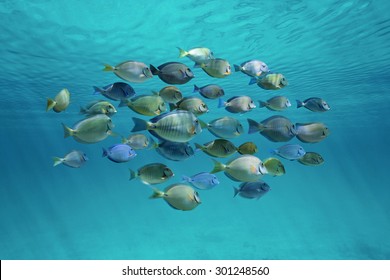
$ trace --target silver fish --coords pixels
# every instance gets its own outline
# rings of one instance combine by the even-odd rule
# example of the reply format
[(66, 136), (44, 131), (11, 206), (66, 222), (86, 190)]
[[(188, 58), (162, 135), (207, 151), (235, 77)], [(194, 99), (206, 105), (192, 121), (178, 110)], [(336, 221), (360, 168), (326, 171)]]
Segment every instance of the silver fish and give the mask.
[(213, 53), (209, 48), (202, 47), (198, 47), (191, 49), (187, 51), (178, 47), (177, 47), (179, 50), (179, 58), (186, 57), (197, 63), (203, 63), (208, 61), (209, 60), (214, 58)]
[(88, 159), (88, 158), (84, 152), (76, 150), (74, 150), (66, 154), (63, 158), (57, 157), (53, 157), (54, 164), (52, 165), (55, 166), (61, 164), (74, 168), (78, 168), (85, 164), (85, 163)]
[(47, 102), (46, 111), (53, 109), (53, 111), (58, 113), (63, 111), (69, 106), (70, 100), (70, 93), (68, 89), (64, 88), (56, 95), (54, 99), (48, 98), (47, 97)]
[(273, 74), (268, 74), (264, 76), (256, 77), (252, 78), (249, 83), (250, 85), (256, 83), (260, 87), (266, 90), (278, 90), (288, 85), (288, 82), (286, 78), (282, 74), (278, 73), (271, 73)]
[(244, 96), (235, 96), (229, 99), (225, 102), (220, 97), (218, 106), (219, 108), (224, 107), (228, 112), (235, 113), (245, 113), (250, 111), (255, 108), (256, 108), (256, 106), (251, 97), (242, 95)]
[(149, 185), (159, 184), (165, 182), (171, 178), (174, 174), (172, 170), (167, 166), (165, 164), (159, 163), (152, 163), (144, 165), (135, 172), (133, 170), (129, 169), (130, 173), (130, 177), (129, 180), (134, 180), (132, 179), (138, 178), (140, 179), (142, 183)]
[(113, 73), (122, 79), (123, 79), (130, 82), (143, 82), (153, 77), (153, 75), (151, 71), (147, 66), (145, 63), (136, 61), (129, 60), (121, 63), (113, 67), (113, 66), (106, 64), (105, 65), (105, 69), (104, 67), (103, 71), (115, 72)]
[(201, 66), (200, 67), (210, 76), (216, 78), (224, 78), (230, 75), (231, 73), (231, 67), (228, 61), (224, 59), (218, 58), (214, 59), (211, 59), (206, 62), (201, 63), (196, 65), (195, 67)]
[(286, 142), (290, 140), (295, 136), (297, 132), (293, 123), (287, 118), (279, 115), (275, 115), (264, 120), (259, 123), (251, 119), (247, 119), (249, 124), (249, 128), (248, 133), (250, 134), (258, 132), (271, 141), (276, 142)]
[(201, 202), (198, 193), (191, 187), (187, 185), (178, 183), (179, 184), (174, 184), (169, 186), (163, 191), (157, 190), (159, 189), (154, 189), (154, 192), (150, 198), (154, 199), (157, 198), (162, 198), (173, 208), (177, 210), (187, 211), (192, 210), (198, 206)]
[(202, 99), (195, 97), (185, 97), (177, 103), (175, 104), (170, 103), (170, 109), (172, 110), (176, 109), (189, 111), (198, 116), (207, 113), (209, 110), (207, 105)]
[(234, 63), (235, 72), (239, 72), (240, 71), (251, 77), (257, 77), (265, 73), (268, 73), (269, 71), (267, 64), (259, 60), (251, 60), (243, 62), (239, 65), (235, 65)]
[(215, 99), (220, 97), (224, 95), (225, 94), (223, 89), (218, 85), (214, 84), (208, 84), (208, 85), (201, 87), (194, 85), (194, 88), (193, 93), (198, 92), (204, 97), (210, 99)]
[(297, 133), (296, 137), (301, 141), (307, 143), (315, 143), (319, 142), (323, 140), (330, 134), (330, 130), (329, 129), (325, 124), (318, 122), (313, 122), (311, 123), (296, 123), (296, 129)]
[(276, 149), (270, 151), (271, 153), (272, 154), (277, 155), (283, 158), (290, 160), (296, 160), (304, 156), (306, 152), (305, 151), (302, 146), (295, 144), (287, 144), (285, 145), (280, 147)]
[(303, 102), (299, 100), (296, 100), (297, 104), (297, 108), (304, 107), (314, 112), (325, 112), (331, 109), (330, 108), (329, 104), (326, 101), (321, 98), (316, 97), (312, 97), (303, 101)]
[(273, 111), (281, 111), (286, 109), (291, 106), (291, 104), (289, 100), (286, 97), (282, 96), (275, 96), (265, 101), (259, 101), (260, 105), (259, 108), (265, 107)]
[(126, 106), (135, 112), (146, 116), (154, 116), (159, 115), (164, 112), (166, 111), (166, 106), (164, 100), (158, 94), (155, 94), (151, 95), (141, 95), (134, 98), (133, 99), (124, 101), (122, 100), (118, 107), (121, 107)]
[(110, 102), (106, 101), (94, 101), (89, 104), (85, 107), (80, 107), (80, 113), (83, 114), (89, 115), (104, 114), (108, 116), (110, 116), (114, 115), (117, 111), (115, 107)]
[(195, 143), (196, 148), (197, 148), (201, 150), (210, 156), (222, 158), (227, 157), (233, 154), (237, 151), (237, 147), (230, 141), (225, 139), (216, 139), (214, 140), (209, 142), (202, 145)]
[(170, 103), (176, 103), (183, 99), (183, 96), (181, 90), (174, 86), (166, 86), (160, 90), (158, 94), (163, 98), (165, 102)]
[(226, 116), (214, 120), (209, 123), (205, 123), (201, 121), (202, 128), (207, 128), (209, 131), (211, 133), (217, 137), (222, 138), (227, 138), (225, 139), (237, 137), (241, 135), (244, 132), (243, 127), (239, 120), (236, 119), (231, 117)]

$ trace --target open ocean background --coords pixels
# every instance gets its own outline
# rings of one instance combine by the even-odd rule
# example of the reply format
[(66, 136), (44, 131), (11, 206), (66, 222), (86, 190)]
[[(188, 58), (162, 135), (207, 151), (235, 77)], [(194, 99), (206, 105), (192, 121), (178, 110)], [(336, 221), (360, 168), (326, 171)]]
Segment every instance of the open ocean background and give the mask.
[[(4, 1), (0, 2), (1, 121), (0, 232), (0, 259), (320, 259), (390, 259), (390, 189), (389, 180), (390, 106), (390, 2), (361, 0), (347, 1), (245, 1), (241, 0), (133, 1)], [(326, 161), (322, 166), (313, 167), (283, 160), (287, 173), (280, 177), (263, 176), (272, 190), (258, 201), (233, 196), (233, 186), (239, 186), (221, 173), (216, 174), (221, 182), (215, 189), (199, 192), (203, 203), (194, 210), (186, 212), (174, 210), (162, 200), (149, 200), (152, 190), (138, 181), (129, 181), (129, 168), (134, 170), (149, 162), (163, 162), (173, 169), (175, 177), (157, 187), (161, 189), (180, 180), (182, 175), (189, 175), (213, 169), (212, 159), (202, 152), (183, 162), (174, 162), (164, 159), (154, 151), (139, 151), (137, 157), (127, 163), (116, 164), (101, 156), (102, 149), (118, 142), (119, 138), (110, 137), (97, 144), (81, 144), (70, 138), (64, 139), (61, 122), (71, 126), (82, 118), (78, 109), (94, 99), (92, 86), (104, 86), (121, 80), (113, 74), (102, 71), (104, 63), (115, 65), (126, 60), (136, 60), (157, 66), (168, 61), (178, 61), (190, 66), (196, 77), (187, 84), (178, 86), (186, 97), (192, 95), (193, 85), (219, 84), (223, 87), (227, 98), (237, 95), (249, 95), (255, 100), (265, 100), (275, 95), (286, 95), (294, 105), (280, 114), (296, 122), (324, 122), (331, 130), (330, 136), (318, 144), (305, 144), (294, 138), (289, 143), (301, 144), (306, 150), (320, 153)], [(255, 85), (248, 86), (249, 76), (236, 72), (224, 79), (211, 78), (186, 57), (179, 60), (177, 46), (187, 50), (199, 46), (209, 47), (217, 57), (225, 58), (233, 65), (252, 59), (259, 59), (267, 63), (271, 70), (284, 74), (290, 83), (280, 91), (266, 91)], [(224, 115), (240, 118), (246, 133), (231, 141), (238, 145), (246, 141), (253, 141), (259, 146), (258, 157), (264, 159), (270, 156), (269, 150), (285, 144), (271, 142), (259, 134), (247, 134), (247, 117), (260, 121), (278, 113), (259, 107), (244, 115), (235, 115), (217, 107), (217, 100), (208, 100), (210, 112), (199, 118), (207, 122)], [(61, 165), (53, 168), (52, 156), (63, 156), (73, 149), (82, 149), (90, 159), (82, 168), (74, 169)], [(71, 91), (71, 104), (64, 113), (45, 112), (47, 97), (54, 97), (63, 87)], [(316, 114), (304, 108), (297, 109), (295, 99), (303, 100), (313, 96), (323, 97), (330, 104), (331, 111)], [(131, 118), (137, 114), (123, 106), (113, 118), (116, 132), (127, 136), (133, 126)], [(156, 76), (142, 84), (130, 83), (139, 95), (157, 91), (167, 85)], [(204, 143), (216, 138), (205, 130), (190, 142)]]

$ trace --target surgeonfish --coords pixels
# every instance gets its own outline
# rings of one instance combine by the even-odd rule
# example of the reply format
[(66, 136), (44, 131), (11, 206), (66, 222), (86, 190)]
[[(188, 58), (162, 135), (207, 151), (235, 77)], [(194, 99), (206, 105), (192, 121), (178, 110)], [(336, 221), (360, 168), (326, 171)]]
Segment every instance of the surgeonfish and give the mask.
[(175, 86), (167, 86), (163, 88), (158, 92), (159, 97), (160, 95), (164, 100), (165, 102), (170, 103), (176, 103), (183, 99), (183, 96), (181, 91)]
[(164, 100), (156, 93), (157, 94), (147, 95), (141, 95), (129, 100), (123, 101), (123, 99), (119, 105), (119, 107), (127, 106), (130, 109), (139, 114), (147, 116), (157, 116), (166, 111), (166, 106)]
[(167, 62), (157, 67), (157, 68), (150, 64), (150, 68), (153, 74), (154, 75), (158, 75), (161, 80), (168, 84), (184, 84), (188, 82), (193, 78), (195, 77), (192, 71), (189, 67), (182, 63), (176, 62)]
[(196, 63), (204, 63), (208, 61), (209, 60), (214, 58), (213, 53), (209, 48), (202, 47), (198, 47), (191, 49), (187, 51), (178, 47), (177, 47), (179, 50), (179, 58), (186, 57), (187, 57)]
[(243, 154), (249, 154), (253, 155), (253, 154), (257, 153), (258, 149), (255, 143), (253, 142), (246, 142), (242, 144), (237, 148), (238, 153)]
[(323, 157), (319, 154), (315, 152), (306, 152), (306, 154), (302, 157), (298, 159), (298, 162), (304, 165), (313, 166), (315, 166), (320, 165), (324, 163), (324, 161)]
[(105, 65), (104, 71), (108, 71), (112, 72), (120, 78), (127, 81), (132, 82), (140, 83), (145, 81), (153, 77), (153, 75), (151, 71), (147, 65), (145, 63), (131, 60), (129, 60), (121, 63), (113, 67), (113, 66), (106, 64)]
[(104, 114), (111, 117), (113, 115), (117, 112), (116, 108), (110, 102), (106, 101), (95, 101), (90, 103), (85, 107), (80, 107), (80, 114), (85, 114), (90, 116), (93, 115), (100, 114)]
[(154, 146), (154, 147), (159, 154), (165, 158), (174, 161), (182, 161), (187, 159), (194, 155), (194, 150), (190, 145), (188, 142), (181, 143), (179, 142), (173, 142), (165, 140), (163, 140)]
[(258, 77), (269, 72), (269, 68), (266, 63), (263, 62), (259, 60), (249, 60), (244, 62), (239, 65), (234, 64), (235, 73), (240, 71), (247, 75), (251, 77)]
[(94, 94), (101, 94), (107, 98), (113, 100), (117, 101), (128, 100), (128, 99), (133, 97), (136, 93), (132, 86), (126, 83), (122, 82), (118, 82), (105, 86), (101, 88), (95, 86), (93, 87), (95, 91)]
[(296, 137), (301, 141), (305, 143), (316, 143), (321, 141), (325, 139), (330, 134), (330, 130), (329, 129), (324, 123), (318, 122), (313, 122), (311, 123), (296, 123), (295, 125), (297, 133)]
[(225, 95), (224, 91), (219, 85), (213, 84), (209, 84), (202, 87), (197, 87), (199, 86), (194, 85), (194, 88), (193, 93), (198, 92), (204, 97), (210, 99), (215, 99)]
[(173, 208), (177, 210), (187, 211), (192, 210), (198, 206), (201, 202), (198, 193), (191, 187), (185, 184), (178, 183), (169, 186), (163, 191), (157, 190), (159, 189), (154, 189), (154, 192), (150, 198), (153, 199), (158, 198), (162, 198)]
[(289, 119), (283, 116), (278, 115), (274, 115), (264, 120), (259, 123), (251, 119), (246, 119), (248, 120), (249, 128), (248, 133), (250, 134), (258, 132), (271, 141), (276, 142), (286, 142), (292, 139), (297, 133), (295, 126)]
[(271, 157), (264, 160), (264, 166), (265, 166), (267, 170), (269, 175), (276, 176), (280, 176), (285, 174), (286, 173), (285, 168), (281, 161), (279, 159), (272, 157)]
[(175, 175), (174, 174), (173, 172), (169, 167), (164, 164), (160, 163), (152, 163), (144, 165), (135, 172), (133, 170), (129, 169), (130, 173), (130, 177), (129, 180), (132, 180), (136, 178), (139, 178), (142, 183), (149, 185), (159, 184), (165, 182)]
[(244, 198), (251, 199), (258, 199), (267, 194), (270, 189), (271, 191), (271, 189), (268, 184), (263, 181), (259, 180), (260, 181), (250, 182), (245, 182), (240, 184), (238, 188), (233, 187), (234, 189), (234, 196), (232, 197), (236, 197), (238, 195)]
[(62, 164), (66, 166), (74, 168), (78, 168), (85, 164), (85, 163), (88, 159), (87, 155), (84, 152), (76, 150), (74, 150), (66, 154), (63, 158), (57, 157), (53, 157), (54, 162), (53, 166), (58, 166), (56, 165)]
[(325, 112), (331, 109), (330, 108), (329, 104), (326, 101), (321, 98), (316, 97), (312, 97), (303, 101), (303, 102), (299, 100), (296, 100), (297, 104), (297, 108), (304, 107), (314, 112)]
[(218, 108), (224, 107), (228, 112), (235, 113), (245, 113), (250, 111), (255, 108), (257, 107), (251, 97), (243, 95), (241, 96), (236, 96), (232, 97), (225, 102), (221, 97), (219, 100)]
[(278, 73), (271, 73), (273, 74), (268, 74), (264, 76), (257, 77), (253, 77), (250, 81), (249, 83), (250, 85), (255, 83), (260, 87), (266, 90), (278, 90), (288, 85), (288, 81), (287, 80), (282, 74)]
[(137, 154), (129, 145), (123, 144), (116, 144), (111, 146), (107, 149), (103, 148), (103, 151), (102, 156), (107, 158), (112, 161), (116, 163), (122, 163), (127, 162), (131, 159), (138, 155)]
[(152, 148), (152, 147), (155, 143), (153, 139), (151, 137), (147, 137), (147, 136), (143, 134), (139, 134), (135, 133), (130, 135), (126, 138), (122, 138), (122, 143), (128, 145), (135, 150), (138, 150)]
[(286, 144), (276, 149), (270, 150), (271, 154), (280, 156), (281, 157), (290, 160), (296, 160), (304, 156), (306, 152), (305, 151), (303, 147), (297, 144)]
[(55, 99), (47, 98), (47, 102), (46, 111), (53, 109), (54, 112), (58, 113), (63, 111), (66, 110), (69, 105), (70, 101), (70, 93), (68, 89), (64, 88), (53, 98)]
[(200, 122), (202, 126), (202, 128), (207, 128), (209, 131), (211, 133), (217, 137), (222, 138), (228, 139), (229, 138), (234, 138), (239, 136), (244, 132), (243, 127), (239, 120), (236, 119), (228, 116), (227, 116), (215, 119), (208, 123)]
[(197, 116), (207, 113), (209, 109), (206, 103), (201, 99), (197, 97), (185, 97), (177, 103), (175, 104), (170, 103), (170, 109), (173, 110), (175, 109), (184, 110), (191, 112)]
[(196, 67), (200, 67), (210, 76), (216, 78), (224, 78), (230, 75), (231, 73), (231, 67), (228, 61), (224, 59), (218, 58), (214, 58), (216, 59), (211, 59), (205, 62), (196, 64)]
[(209, 172), (201, 172), (199, 173), (189, 177), (189, 176), (182, 175), (182, 180), (189, 183), (193, 186), (198, 189), (204, 190), (208, 190), (213, 188), (220, 183), (216, 175), (208, 173)]
[(260, 108), (265, 107), (270, 110), (275, 111), (281, 111), (286, 109), (291, 106), (290, 100), (283, 96), (275, 96), (265, 101), (259, 101), (260, 107), (259, 105)]
[(237, 149), (234, 144), (230, 141), (226, 139), (215, 139), (215, 140), (208, 142), (203, 145), (201, 145), (197, 143), (195, 143), (196, 148), (200, 149), (201, 150), (210, 156), (222, 158), (227, 157), (235, 153), (236, 153)]

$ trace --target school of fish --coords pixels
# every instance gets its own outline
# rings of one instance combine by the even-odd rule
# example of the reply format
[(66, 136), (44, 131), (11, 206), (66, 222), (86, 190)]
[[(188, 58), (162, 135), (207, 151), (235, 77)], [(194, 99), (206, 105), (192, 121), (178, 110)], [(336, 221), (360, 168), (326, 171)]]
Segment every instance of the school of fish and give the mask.
[[(229, 139), (235, 138), (245, 133), (243, 126), (233, 115), (242, 114), (255, 109), (257, 104), (250, 96), (244, 95), (225, 96), (225, 90), (215, 82), (202, 86), (194, 85), (193, 96), (185, 96), (177, 85), (183, 85), (195, 78), (193, 71), (186, 64), (179, 62), (167, 62), (157, 66), (134, 60), (126, 60), (114, 66), (105, 63), (103, 71), (112, 72), (118, 77), (127, 82), (117, 82), (104, 86), (93, 86), (95, 96), (99, 96), (102, 100), (93, 101), (80, 109), (80, 113), (86, 116), (73, 125), (62, 123), (65, 138), (72, 137), (75, 141), (85, 144), (100, 142), (110, 136), (118, 136), (114, 131), (115, 126), (111, 117), (119, 112), (112, 102), (119, 102), (117, 107), (127, 107), (133, 112), (131, 134), (109, 147), (102, 147), (102, 156), (115, 163), (125, 163), (137, 156), (137, 150), (148, 149), (156, 152), (171, 162), (168, 166), (159, 162), (151, 162), (134, 170), (129, 168), (129, 180), (147, 185), (152, 189), (151, 199), (161, 198), (173, 209), (184, 211), (193, 210), (202, 203), (198, 190), (203, 191), (210, 190), (221, 184), (215, 173), (223, 172), (238, 187), (233, 187), (233, 197), (239, 196), (248, 199), (259, 199), (272, 189), (263, 179), (269, 176), (281, 176), (287, 174), (283, 160), (295, 161), (308, 166), (317, 166), (325, 163), (323, 158), (318, 152), (306, 151), (300, 144), (285, 144), (272, 149), (268, 158), (262, 160), (255, 155), (259, 149), (253, 141), (243, 143), (237, 147)], [(272, 142), (287, 142), (294, 138), (304, 143), (317, 143), (327, 138), (330, 133), (328, 126), (321, 122), (295, 123), (279, 114), (293, 105), (286, 96), (276, 95), (268, 100), (258, 100), (258, 107), (278, 113), (262, 120), (247, 119), (249, 127), (248, 134), (258, 133)], [(250, 78), (249, 85), (256, 84), (263, 90), (280, 90), (290, 84), (283, 74), (271, 71), (265, 62), (254, 59), (233, 65), (234, 72), (241, 72)], [(200, 68), (213, 79), (225, 78), (232, 74), (232, 68), (228, 60), (221, 58), (216, 58), (211, 50), (205, 47), (198, 47), (187, 50), (179, 48), (179, 59), (186, 58), (194, 62), (194, 68)], [(173, 170), (176, 164), (193, 156), (196, 152), (208, 154), (215, 168), (195, 174), (185, 174), (175, 175)], [(53, 157), (53, 166), (62, 165), (74, 168), (81, 168), (89, 159), (83, 151), (73, 150), (61, 157)], [(65, 87), (53, 98), (47, 98), (46, 110), (59, 113), (67, 109), (71, 102), (71, 93)], [(156, 76), (167, 85), (158, 92), (153, 92), (148, 95), (137, 95), (133, 87), (128, 83), (144, 83)], [(315, 113), (322, 113), (330, 110), (329, 104), (321, 97), (312, 97), (305, 100), (296, 100), (297, 108), (303, 107)], [(226, 114), (207, 123), (201, 120), (202, 115), (209, 111), (207, 99), (218, 99), (218, 108), (225, 108)], [(215, 137), (204, 143), (198, 143), (194, 138), (206, 129)], [(179, 182), (173, 183), (163, 190), (157, 189), (157, 185), (172, 179), (178, 178)], [(224, 163), (219, 160), (229, 158)]]

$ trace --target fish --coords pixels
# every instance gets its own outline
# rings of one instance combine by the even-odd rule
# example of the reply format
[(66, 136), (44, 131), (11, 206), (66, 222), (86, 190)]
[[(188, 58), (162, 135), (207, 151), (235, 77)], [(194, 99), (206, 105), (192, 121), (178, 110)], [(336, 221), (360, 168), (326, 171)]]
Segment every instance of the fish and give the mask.
[(296, 123), (295, 125), (297, 133), (296, 137), (301, 141), (305, 143), (316, 143), (321, 141), (328, 137), (330, 133), (330, 131), (328, 127), (323, 123), (317, 122), (313, 122), (311, 123)]
[(238, 195), (239, 195), (244, 198), (251, 199), (258, 199), (268, 193), (271, 189), (268, 184), (263, 181), (259, 180), (260, 181), (252, 182), (245, 182), (240, 184), (238, 188), (233, 187), (234, 191), (234, 196), (232, 197), (236, 197)]
[(168, 84), (184, 84), (188, 82), (193, 78), (195, 77), (192, 71), (189, 67), (182, 63), (176, 62), (167, 62), (157, 67), (157, 68), (150, 64), (150, 68), (153, 74), (154, 75), (158, 75), (159, 78), (164, 82)]
[(89, 117), (78, 122), (71, 128), (67, 127), (66, 125), (62, 123), (64, 130), (64, 138), (71, 136), (78, 142), (87, 144), (91, 143), (95, 143), (101, 141), (105, 139), (110, 135), (115, 135), (112, 130), (114, 126), (113, 122), (112, 122), (111, 118), (103, 114), (99, 114)]
[(303, 101), (303, 102), (299, 100), (296, 100), (297, 104), (297, 108), (304, 107), (314, 112), (325, 112), (331, 109), (330, 108), (329, 104), (326, 101), (321, 98), (317, 97), (312, 97)]
[(195, 67), (200, 67), (210, 76), (216, 78), (224, 78), (230, 75), (231, 73), (231, 67), (228, 61), (224, 59), (218, 58), (214, 58), (216, 59), (211, 59), (205, 62), (195, 64)]
[(152, 185), (159, 184), (165, 182), (175, 175), (174, 174), (173, 172), (169, 167), (164, 164), (160, 163), (151, 163), (145, 165), (140, 168), (135, 173), (133, 170), (129, 169), (130, 173), (130, 177), (129, 180), (134, 180), (132, 179), (138, 178), (143, 183), (148, 185)]
[(183, 99), (183, 96), (181, 90), (174, 86), (166, 86), (159, 91), (159, 96), (164, 99), (165, 102), (170, 103), (176, 103)]
[(239, 120), (236, 119), (228, 116), (223, 117), (212, 120), (210, 123), (205, 123), (202, 121), (200, 121), (202, 128), (207, 128), (209, 132), (219, 138), (223, 138), (227, 139), (237, 137), (241, 135), (244, 132), (243, 127)]
[(219, 85), (213, 84), (209, 84), (202, 87), (197, 87), (199, 86), (194, 85), (194, 88), (193, 93), (198, 92), (204, 97), (210, 99), (215, 99), (225, 95), (224, 91)]
[(275, 115), (268, 118), (264, 120), (259, 123), (251, 119), (247, 119), (249, 126), (248, 134), (259, 132), (265, 137), (269, 140), (273, 142), (286, 142), (291, 140), (297, 134), (296, 127), (288, 118), (279, 115)]
[(269, 175), (276, 176), (280, 176), (285, 174), (286, 173), (285, 168), (281, 161), (280, 160), (276, 158), (271, 157), (264, 160), (264, 164), (267, 170)]
[(133, 117), (134, 126), (131, 132), (135, 132), (144, 130), (148, 130), (152, 135), (158, 138), (174, 142), (187, 142), (189, 141), (202, 131), (198, 118), (192, 113), (188, 111), (181, 110), (178, 110), (166, 113), (165, 113), (153, 118), (149, 122), (138, 118)]
[(107, 149), (103, 148), (103, 150), (102, 157), (106, 157), (110, 160), (116, 163), (122, 163), (127, 162), (137, 156), (137, 154), (129, 145), (123, 144), (116, 144), (111, 146)]
[(93, 115), (100, 114), (104, 114), (111, 117), (113, 115), (117, 112), (116, 108), (110, 102), (106, 101), (94, 101), (89, 104), (85, 107), (80, 107), (80, 114)]
[(62, 158), (58, 157), (53, 157), (54, 162), (53, 166), (58, 166), (56, 165), (62, 164), (69, 167), (75, 168), (79, 168), (84, 165), (87, 160), (89, 160), (87, 156), (84, 152), (77, 150), (73, 150), (67, 154)]
[(131, 60), (129, 60), (121, 63), (115, 66), (110, 66), (112, 65), (105, 64), (103, 71), (114, 72), (115, 75), (122, 79), (130, 82), (141, 83), (153, 77), (153, 75), (150, 69), (145, 63)]
[(177, 210), (187, 211), (192, 210), (198, 206), (201, 202), (199, 195), (193, 188), (185, 184), (180, 183), (176, 183), (167, 187), (163, 192), (157, 189), (153, 189), (153, 193), (150, 198), (153, 199), (159, 198), (163, 198), (168, 204), (168, 205)]
[(143, 134), (133, 134), (126, 138), (122, 138), (122, 144), (124, 144), (128, 145), (135, 150), (138, 150), (150, 148), (155, 144), (154, 140), (150, 137), (148, 137)]
[(127, 106), (130, 109), (139, 114), (147, 116), (156, 116), (166, 111), (166, 106), (164, 100), (158, 94), (154, 94), (152, 95), (141, 95), (129, 100), (123, 101), (123, 99), (119, 105), (119, 107)]
[(133, 87), (126, 83), (122, 82), (117, 82), (112, 84), (111, 84), (101, 88), (94, 86), (93, 87), (95, 91), (94, 94), (101, 94), (107, 98), (116, 101), (128, 100), (128, 99), (133, 97), (136, 93)]
[(52, 109), (53, 109), (54, 112), (58, 113), (63, 111), (66, 110), (70, 103), (70, 93), (68, 89), (64, 88), (53, 98), (55, 99), (47, 98), (46, 111), (46, 112)]
[(177, 47), (179, 50), (179, 58), (186, 57), (197, 63), (204, 63), (208, 61), (209, 60), (214, 58), (213, 53), (209, 48), (202, 47), (198, 47), (191, 49), (187, 51), (178, 47)]
[(297, 144), (287, 144), (285, 145), (280, 147), (276, 149), (270, 150), (271, 154), (280, 156), (281, 157), (290, 160), (296, 160), (304, 156), (306, 152), (305, 151), (303, 147)]
[(257, 153), (258, 149), (255, 143), (251, 142), (246, 142), (242, 144), (237, 148), (238, 153), (243, 154), (249, 154), (253, 155), (253, 154)]
[(175, 109), (184, 110), (191, 112), (197, 116), (200, 115), (207, 113), (209, 109), (207, 105), (202, 99), (195, 97), (185, 97), (177, 103), (175, 104), (170, 103), (170, 109), (173, 110)]
[(283, 96), (275, 96), (265, 101), (259, 101), (260, 107), (259, 105), (260, 108), (265, 107), (270, 110), (275, 111), (281, 111), (286, 109), (291, 106), (290, 100)]
[(288, 82), (286, 78), (282, 74), (278, 73), (272, 73), (264, 76), (258, 77), (254, 77), (250, 80), (249, 85), (256, 83), (260, 88), (267, 90), (278, 90), (288, 85)]
[(182, 161), (187, 159), (194, 155), (194, 151), (192, 147), (190, 146), (188, 142), (183, 143), (173, 142), (164, 140), (159, 142), (157, 146), (155, 147), (157, 152), (162, 156), (167, 159), (174, 161)]
[(235, 73), (236, 72), (242, 72), (247, 75), (251, 77), (258, 77), (270, 71), (269, 68), (266, 63), (263, 62), (259, 60), (249, 60), (244, 62), (239, 65), (234, 64)]
[(195, 143), (195, 147), (200, 150), (211, 156), (216, 157), (222, 158), (227, 157), (235, 153), (236, 153), (237, 149), (234, 144), (230, 141), (226, 139), (215, 139), (215, 140), (208, 142), (203, 145), (201, 145), (197, 143)]
[(255, 108), (256, 108), (256, 106), (254, 102), (251, 98), (251, 97), (243, 95), (244, 96), (235, 96), (229, 99), (225, 102), (221, 97), (219, 100), (218, 108), (224, 107), (228, 112), (235, 113), (245, 113), (250, 111)]
[(257, 181), (264, 175), (268, 173), (262, 161), (258, 158), (252, 155), (242, 155), (238, 157), (227, 162), (227, 164), (223, 164), (213, 159), (214, 165), (214, 169), (209, 173), (216, 173), (224, 170), (225, 175), (229, 178), (235, 181), (248, 182), (252, 182)]
[(324, 161), (323, 157), (319, 154), (315, 152), (306, 152), (306, 154), (302, 157), (298, 159), (298, 162), (304, 165), (312, 166), (316, 166), (320, 165), (324, 163)]
[(182, 178), (183, 182), (187, 182), (191, 184), (193, 186), (198, 189), (204, 190), (208, 190), (213, 188), (219, 184), (220, 183), (216, 175), (208, 173), (209, 172), (201, 172), (199, 173), (194, 175), (190, 177), (185, 175), (182, 176)]

